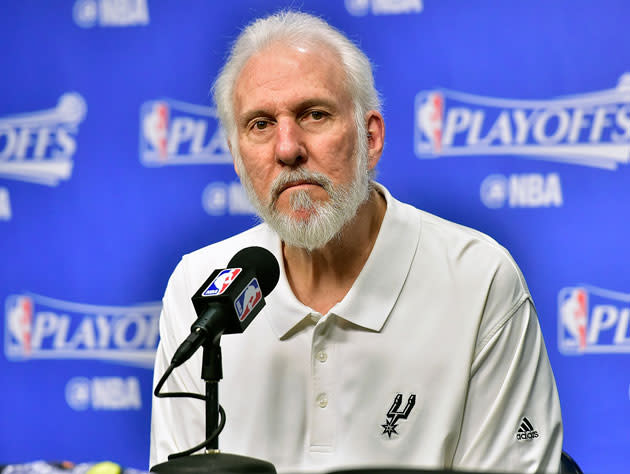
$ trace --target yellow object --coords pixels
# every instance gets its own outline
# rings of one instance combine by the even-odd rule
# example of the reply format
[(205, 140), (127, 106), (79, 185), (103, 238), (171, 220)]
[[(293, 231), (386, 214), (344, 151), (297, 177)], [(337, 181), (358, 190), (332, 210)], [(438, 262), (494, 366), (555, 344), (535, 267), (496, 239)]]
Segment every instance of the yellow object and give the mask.
[(122, 470), (120, 466), (114, 463), (110, 462), (102, 462), (97, 464), (96, 464), (89, 469), (85, 474), (122, 474)]

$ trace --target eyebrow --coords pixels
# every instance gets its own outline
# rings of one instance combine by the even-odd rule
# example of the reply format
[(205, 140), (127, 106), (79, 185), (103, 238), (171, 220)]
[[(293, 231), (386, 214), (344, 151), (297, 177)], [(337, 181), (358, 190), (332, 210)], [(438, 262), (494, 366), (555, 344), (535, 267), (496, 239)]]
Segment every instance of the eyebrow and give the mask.
[(238, 121), (240, 125), (245, 126), (253, 119), (257, 117), (271, 117), (269, 113), (263, 109), (258, 109), (250, 111), (243, 114), (239, 117)]
[(333, 101), (326, 98), (319, 98), (315, 97), (315, 98), (308, 99), (298, 104), (297, 110), (301, 111), (312, 107), (321, 106), (325, 107), (334, 111), (336, 111), (338, 107), (337, 103)]

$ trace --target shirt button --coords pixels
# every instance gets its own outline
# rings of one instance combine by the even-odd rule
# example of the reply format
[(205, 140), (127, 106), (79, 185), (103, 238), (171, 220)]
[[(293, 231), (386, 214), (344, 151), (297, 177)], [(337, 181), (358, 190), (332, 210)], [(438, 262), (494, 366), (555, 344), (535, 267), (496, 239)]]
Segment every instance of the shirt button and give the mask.
[(319, 351), (316, 356), (318, 361), (319, 360), (322, 363), (326, 362), (327, 358), (328, 357), (326, 352), (322, 351)]
[(320, 408), (325, 408), (328, 404), (328, 399), (326, 394), (324, 393), (321, 394), (317, 396), (317, 402)]

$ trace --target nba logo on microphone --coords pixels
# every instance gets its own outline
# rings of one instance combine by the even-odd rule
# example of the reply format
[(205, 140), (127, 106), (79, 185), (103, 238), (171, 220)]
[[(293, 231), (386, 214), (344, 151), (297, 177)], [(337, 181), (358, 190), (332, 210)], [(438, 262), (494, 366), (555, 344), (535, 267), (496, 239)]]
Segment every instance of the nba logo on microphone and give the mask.
[(234, 304), (237, 315), (240, 321), (244, 321), (255, 307), (262, 299), (262, 294), (257, 279), (253, 278), (250, 282), (237, 298)]
[(201, 296), (215, 296), (223, 294), (240, 273), (243, 270), (240, 268), (235, 268), (233, 269), (226, 269), (221, 271), (204, 291)]

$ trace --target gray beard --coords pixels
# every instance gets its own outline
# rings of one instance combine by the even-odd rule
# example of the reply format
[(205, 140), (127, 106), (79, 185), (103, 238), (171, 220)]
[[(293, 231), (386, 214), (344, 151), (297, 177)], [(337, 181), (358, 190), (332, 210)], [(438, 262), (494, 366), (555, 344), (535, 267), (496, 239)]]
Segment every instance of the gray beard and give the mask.
[[(368, 167), (367, 140), (359, 136), (360, 142), (354, 154), (356, 165), (354, 178), (349, 185), (335, 187), (330, 179), (326, 175), (303, 168), (285, 169), (275, 179), (265, 203), (257, 196), (249, 176), (245, 170), (240, 153), (233, 149), (236, 164), (242, 184), (259, 217), (273, 229), (286, 244), (310, 251), (322, 248), (332, 240), (339, 237), (345, 225), (355, 217), (361, 205), (370, 197), (370, 173)], [(293, 211), (305, 210), (311, 212), (307, 219), (296, 219), (281, 213), (275, 208), (280, 189), (287, 183), (300, 180), (319, 185), (328, 193), (330, 199), (324, 202), (314, 201), (306, 190), (299, 190), (292, 192), (289, 203)]]

